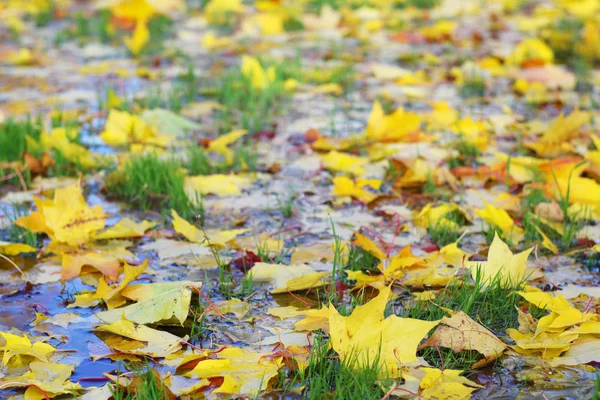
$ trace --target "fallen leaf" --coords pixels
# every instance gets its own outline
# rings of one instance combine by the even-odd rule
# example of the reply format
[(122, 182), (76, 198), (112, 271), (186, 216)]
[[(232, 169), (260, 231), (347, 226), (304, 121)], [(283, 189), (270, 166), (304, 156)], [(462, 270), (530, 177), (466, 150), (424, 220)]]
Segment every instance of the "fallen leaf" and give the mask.
[(458, 353), (464, 350), (474, 350), (482, 354), (484, 358), (474, 363), (471, 368), (480, 368), (493, 362), (503, 353), (507, 346), (490, 331), (472, 319), (462, 311), (459, 312), (450, 317), (443, 317), (440, 324), (433, 333), (419, 348), (432, 347), (444, 347), (449, 348)]

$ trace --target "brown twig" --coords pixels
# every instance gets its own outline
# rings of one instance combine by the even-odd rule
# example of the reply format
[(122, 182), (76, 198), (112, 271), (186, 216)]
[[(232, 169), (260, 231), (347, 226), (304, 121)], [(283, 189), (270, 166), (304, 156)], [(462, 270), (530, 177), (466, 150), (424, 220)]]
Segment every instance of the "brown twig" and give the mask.
[(6, 256), (2, 254), (0, 254), (0, 258), (2, 258), (9, 262), (12, 266), (16, 269), (24, 276), (24, 273), (19, 267), (16, 263)]

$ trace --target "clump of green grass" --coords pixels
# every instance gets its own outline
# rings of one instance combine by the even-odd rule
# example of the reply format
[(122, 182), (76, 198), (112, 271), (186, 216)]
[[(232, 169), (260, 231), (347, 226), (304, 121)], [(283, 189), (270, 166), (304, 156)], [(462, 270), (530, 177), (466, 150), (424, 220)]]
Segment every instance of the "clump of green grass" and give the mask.
[(263, 88), (253, 87), (251, 78), (243, 75), (240, 68), (236, 68), (222, 74), (216, 83), (216, 99), (225, 107), (219, 111), (218, 118), (219, 132), (226, 133), (237, 127), (247, 129), (252, 132), (257, 132), (272, 126), (275, 117), (281, 110), (287, 96), (286, 92), (283, 86), (282, 74), (275, 68), (275, 79)]
[(455, 147), (459, 155), (447, 161), (449, 167), (452, 168), (462, 166), (472, 166), (477, 164), (477, 159), (481, 154), (479, 150), (472, 144), (465, 140), (463, 136), (459, 135), (459, 140)]
[(27, 149), (27, 142), (26, 137), (28, 136), (37, 141), (40, 137), (42, 130), (42, 123), (40, 118), (35, 119), (28, 117), (23, 120), (8, 119), (0, 124), (0, 161), (14, 161), (21, 160), (23, 154)]
[(461, 86), (459, 90), (460, 96), (464, 98), (475, 97), (483, 97), (486, 91), (486, 87), (485, 80), (479, 77), (474, 77), (465, 80)]
[(302, 372), (298, 370), (288, 371), (287, 377), (284, 372), (280, 376), (279, 385), (285, 393), (296, 387), (304, 387), (303, 398), (314, 400), (327, 398), (340, 399), (350, 399), (379, 400), (386, 394), (382, 388), (391, 383), (386, 377), (386, 371), (382, 370), (379, 354), (372, 360), (362, 360), (356, 355), (347, 355), (343, 361), (330, 348), (329, 344), (320, 334), (316, 334), (313, 340), (308, 367)]
[(114, 384), (111, 385), (111, 392), (114, 400), (162, 400), (170, 398), (170, 393), (168, 389), (160, 379), (159, 374), (146, 363), (144, 367), (136, 366), (130, 366), (134, 374), (131, 385), (127, 388)]
[(189, 90), (185, 84), (176, 82), (167, 89), (163, 88), (158, 84), (151, 88), (145, 96), (135, 99), (135, 103), (140, 107), (144, 109), (164, 108), (176, 112), (180, 112), (189, 95)]
[(597, 372), (594, 380), (594, 384), (593, 395), (592, 400), (600, 400), (600, 372)]
[(279, 210), (284, 218), (289, 218), (293, 215), (294, 209), (294, 204), (295, 196), (292, 194), (287, 197), (287, 199), (282, 200), (277, 195), (277, 201)]
[(460, 236), (460, 229), (456, 226), (461, 226), (465, 224), (466, 220), (464, 216), (460, 211), (456, 210), (447, 214), (434, 225), (428, 228), (428, 232), (431, 240), (434, 243), (440, 248), (444, 246), (457, 241)]
[(194, 216), (197, 209), (187, 196), (184, 187), (185, 176), (180, 169), (179, 163), (161, 159), (156, 155), (151, 153), (144, 155), (131, 157), (120, 169), (111, 173), (106, 180), (106, 188), (110, 194), (144, 210), (158, 209), (167, 214), (170, 209), (174, 209), (184, 218), (190, 219)]
[(55, 44), (59, 45), (68, 40), (76, 40), (81, 46), (93, 39), (100, 41), (102, 43), (109, 43), (114, 36), (114, 33), (110, 27), (110, 11), (106, 9), (90, 14), (84, 14), (80, 12), (76, 13), (71, 17), (67, 19), (67, 27), (56, 35), (55, 40)]
[(412, 6), (416, 8), (424, 10), (427, 9), (431, 9), (437, 6), (440, 2), (440, 0), (405, 0), (404, 3), (405, 6)]
[[(467, 280), (459, 279), (455, 280), (437, 294), (434, 303), (422, 301), (410, 301), (405, 308), (402, 316), (432, 321), (446, 316), (446, 312), (437, 305), (457, 311), (463, 311), (475, 320), (479, 322), (498, 335), (503, 333), (506, 328), (518, 326), (518, 313), (515, 307), (527, 304), (516, 292), (524, 289), (526, 282), (524, 281), (517, 283), (514, 288), (508, 288), (502, 285), (502, 277), (499, 275), (486, 283), (480, 269), (476, 269), (472, 278), (473, 283), (469, 284)], [(540, 310), (530, 310), (536, 312), (535, 317), (541, 316)]]
[[(484, 281), (480, 269), (476, 269), (473, 279), (473, 283), (469, 284), (467, 280), (456, 280), (440, 291), (432, 302), (409, 300), (400, 314), (405, 317), (431, 321), (440, 319), (448, 315), (441, 307), (457, 311), (463, 311), (473, 319), (492, 331), (498, 336), (504, 335), (506, 328), (518, 326), (518, 314), (517, 307), (521, 307), (527, 304), (516, 292), (524, 289), (526, 282), (524, 281), (517, 283), (514, 288), (508, 288), (502, 285), (502, 276), (499, 275), (488, 281)], [(481, 357), (476, 352), (466, 351), (455, 353), (449, 349), (426, 348), (419, 352), (432, 366), (468, 370), (472, 364)], [(530, 305), (529, 311), (536, 319), (544, 315), (545, 311)]]
[(211, 159), (204, 149), (198, 146), (193, 146), (188, 150), (186, 160), (184, 165), (191, 176), (200, 175), (224, 174), (247, 171), (252, 172), (257, 171), (258, 165), (258, 154), (255, 147), (241, 143), (234, 148), (234, 152), (233, 159), (229, 162), (223, 158), (219, 159), (215, 157)]
[(351, 246), (349, 249), (347, 262), (346, 265), (346, 269), (354, 271), (360, 270), (365, 271), (370, 271), (378, 274), (380, 273), (377, 267), (379, 260), (374, 256), (365, 250), (359, 247), (355, 246)]

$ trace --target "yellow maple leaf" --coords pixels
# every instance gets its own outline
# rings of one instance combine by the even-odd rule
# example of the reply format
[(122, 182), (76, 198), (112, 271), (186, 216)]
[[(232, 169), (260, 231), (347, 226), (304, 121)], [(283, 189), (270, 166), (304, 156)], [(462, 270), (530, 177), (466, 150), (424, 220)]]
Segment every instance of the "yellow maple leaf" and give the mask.
[(529, 61), (541, 62), (544, 64), (552, 64), (554, 59), (554, 54), (551, 48), (538, 38), (531, 38), (523, 41), (518, 44), (506, 62), (519, 65), (522, 65)]
[[(87, 168), (94, 166), (96, 162), (96, 156), (82, 145), (73, 142), (74, 134), (65, 128), (59, 127), (60, 128), (55, 128), (49, 133), (45, 131), (41, 133), (39, 146), (47, 150), (50, 149), (56, 149), (69, 161), (79, 164), (84, 167)], [(32, 139), (28, 136), (28, 146), (36, 147), (36, 145)]]
[(63, 280), (70, 280), (80, 276), (83, 267), (92, 267), (111, 279), (115, 279), (118, 275), (118, 270), (120, 263), (115, 255), (111, 253), (106, 253), (94, 250), (84, 251), (86, 252), (74, 253), (63, 253), (62, 258), (62, 269), (61, 276)]
[(160, 283), (130, 285), (123, 289), (120, 294), (129, 299), (136, 301), (136, 303), (123, 307), (100, 312), (96, 314), (97, 318), (106, 323), (112, 323), (118, 321), (123, 317), (130, 321), (141, 324), (147, 324), (162, 321), (166, 321), (173, 318), (183, 324), (188, 315), (191, 298), (191, 287), (199, 288), (202, 286), (202, 282), (181, 281)]
[(0, 349), (3, 353), (2, 365), (6, 366), (15, 356), (19, 366), (28, 364), (26, 357), (48, 362), (48, 357), (56, 351), (56, 349), (50, 345), (42, 342), (36, 342), (32, 344), (28, 337), (26, 335), (20, 336), (8, 333), (0, 332), (0, 336), (4, 339), (4, 345)]
[(513, 254), (510, 249), (500, 238), (496, 232), (488, 253), (488, 260), (484, 262), (478, 261), (472, 261), (465, 263), (465, 266), (470, 269), (474, 274), (476, 270), (481, 274), (482, 284), (488, 285), (497, 278), (501, 287), (512, 288), (518, 287), (526, 277), (526, 262), (529, 255), (532, 251), (533, 247), (517, 254)]
[(152, 357), (164, 357), (173, 353), (180, 349), (183, 339), (175, 335), (168, 332), (154, 329), (140, 324), (136, 324), (122, 317), (121, 319), (110, 324), (97, 327), (93, 331), (111, 333), (132, 340), (105, 340), (108, 346), (116, 350), (121, 353), (148, 355)]
[(53, 200), (42, 200), (34, 197), (38, 211), (34, 211), (30, 215), (18, 218), (15, 224), (36, 233), (45, 233), (53, 240), (74, 246), (91, 241), (95, 238), (95, 234), (104, 227), (106, 216), (101, 205), (90, 207), (85, 202), (80, 184), (76, 184), (68, 187), (56, 189)]
[(445, 220), (444, 224), (450, 224), (451, 228), (457, 229), (460, 227), (454, 222), (444, 218), (444, 216), (459, 209), (459, 206), (455, 204), (444, 204), (434, 207), (432, 203), (428, 203), (418, 212), (413, 221), (415, 225), (428, 229), (428, 228), (436, 226), (440, 221)]
[(334, 186), (331, 193), (336, 196), (347, 197), (353, 197), (365, 203), (368, 203), (376, 199), (377, 195), (365, 189), (367, 186), (377, 190), (381, 187), (382, 181), (375, 179), (359, 179), (355, 181), (345, 176), (337, 176), (332, 179)]
[(150, 32), (148, 28), (146, 20), (138, 20), (135, 28), (131, 38), (124, 38), (124, 42), (127, 47), (133, 55), (138, 55), (143, 49), (150, 39)]
[(213, 194), (220, 197), (237, 196), (241, 194), (241, 189), (251, 184), (253, 180), (249, 177), (236, 175), (215, 174), (213, 175), (203, 175), (190, 177), (186, 177), (184, 185), (186, 193), (191, 202), (195, 204), (198, 200), (199, 195)]
[(294, 325), (294, 329), (298, 331), (312, 331), (322, 329), (325, 333), (329, 333), (329, 318), (330, 312), (333, 307), (331, 304), (329, 307), (325, 307), (325, 306), (320, 309), (312, 309), (299, 312), (307, 317), (299, 321)]
[(232, 164), (233, 162), (234, 151), (228, 148), (228, 146), (236, 142), (248, 133), (248, 131), (244, 129), (239, 129), (220, 136), (210, 142), (208, 146), (207, 151), (212, 152), (223, 155), (225, 157), (225, 161), (229, 164)]
[(312, 288), (321, 287), (328, 283), (329, 272), (318, 272), (309, 266), (302, 264), (293, 265), (273, 264), (261, 262), (255, 263), (250, 273), (254, 281), (270, 282), (273, 286), (270, 293), (284, 293), (288, 291), (295, 291), (304, 290)]
[(150, 229), (156, 225), (156, 223), (147, 221), (136, 222), (128, 217), (123, 218), (114, 225), (104, 231), (97, 234), (95, 238), (99, 240), (108, 239), (119, 239), (137, 237), (142, 237), (147, 230)]
[[(2, 384), (2, 388), (10, 388), (27, 387), (23, 395), (23, 399), (32, 400), (44, 399), (48, 397), (52, 398), (61, 395), (73, 395), (78, 393), (83, 390), (79, 383), (74, 383), (68, 380), (74, 370), (74, 366), (51, 362), (41, 361), (34, 361), (29, 364), (29, 370), (22, 375), (18, 376), (13, 376), (8, 380)], [(39, 393), (43, 390), (43, 394)]]
[(417, 114), (410, 112), (406, 112), (403, 108), (399, 107), (391, 115), (385, 115), (383, 108), (377, 100), (374, 104), (368, 120), (367, 127), (365, 133), (367, 137), (375, 141), (384, 142), (388, 142), (406, 140), (409, 134), (418, 132), (421, 122), (421, 117)]
[(185, 373), (185, 375), (194, 377), (203, 378), (223, 377), (224, 381), (219, 388), (212, 391), (213, 394), (220, 393), (226, 394), (245, 395), (256, 397), (260, 391), (267, 388), (271, 379), (277, 375), (282, 362), (280, 356), (274, 359), (270, 359), (262, 354), (247, 348), (228, 347), (218, 353), (214, 353), (214, 359), (206, 359), (199, 361), (191, 371)]
[(224, 247), (239, 235), (247, 232), (247, 229), (225, 230), (211, 230), (203, 231), (197, 228), (179, 216), (175, 210), (171, 210), (173, 221), (173, 226), (176, 231), (181, 234), (187, 239), (192, 242), (210, 244), (212, 246), (219, 248)]
[(20, 243), (13, 243), (4, 241), (0, 241), (0, 254), (4, 254), (10, 256), (28, 252), (35, 252), (38, 250), (33, 247), (26, 244)]
[(241, 0), (210, 0), (203, 9), (209, 19), (212, 20), (227, 13), (238, 13), (243, 11), (243, 5)]
[(259, 89), (264, 89), (276, 80), (275, 67), (271, 66), (265, 70), (257, 59), (243, 54), (242, 58), (241, 71), (243, 76), (250, 80), (252, 87)]
[(147, 145), (152, 149), (165, 147), (174, 138), (169, 135), (161, 135), (158, 133), (140, 117), (127, 112), (112, 109), (109, 113), (104, 130), (100, 136), (105, 143), (112, 146), (121, 146), (130, 145), (145, 148), (143, 145)]
[(541, 318), (538, 322), (536, 329), (535, 336), (547, 331), (554, 331), (557, 329), (563, 329), (588, 321), (592, 318), (592, 314), (588, 313), (583, 313), (571, 305), (567, 299), (562, 294), (558, 293), (555, 296), (547, 292), (516, 292), (529, 302), (539, 308), (551, 311), (549, 315)]
[(481, 209), (475, 210), (475, 215), (479, 217), (490, 225), (499, 229), (503, 238), (511, 241), (514, 243), (518, 243), (523, 239), (524, 235), (523, 229), (515, 225), (514, 221), (505, 210), (492, 205), (483, 200), (485, 208), (482, 211)]
[(548, 130), (535, 142), (525, 142), (524, 146), (535, 151), (540, 157), (549, 157), (558, 155), (561, 153), (571, 151), (571, 146), (568, 142), (572, 139), (580, 132), (581, 128), (589, 122), (591, 118), (591, 113), (577, 110), (566, 116), (560, 114), (552, 123)]
[(409, 318), (401, 318), (394, 315), (384, 319), (384, 311), (391, 292), (390, 287), (384, 287), (376, 297), (364, 305), (356, 307), (350, 316), (346, 317), (341, 316), (335, 308), (331, 308), (329, 319), (330, 342), (333, 348), (339, 355), (342, 361), (347, 357), (354, 357), (359, 365), (367, 365), (378, 359), (381, 367), (390, 376), (400, 376), (400, 365), (417, 362), (416, 350), (423, 337), (440, 321), (425, 321)]
[(420, 370), (426, 372), (420, 383), (420, 398), (426, 399), (447, 400), (458, 400), (469, 399), (472, 392), (482, 387), (484, 387), (464, 377), (460, 376), (464, 371), (447, 369), (442, 370), (435, 368), (420, 367)]
[(362, 175), (366, 173), (364, 167), (369, 162), (369, 158), (338, 152), (334, 150), (323, 156), (322, 155), (323, 165), (328, 169), (335, 172), (343, 172), (358, 176)]
[(149, 2), (145, 0), (111, 0), (113, 2), (105, 5), (109, 6), (112, 14), (117, 17), (126, 19), (140, 21), (138, 20), (147, 21), (155, 14), (155, 10)]
[(522, 333), (514, 329), (510, 328), (505, 331), (517, 344), (510, 347), (521, 354), (531, 354), (540, 353), (544, 359), (551, 359), (558, 356), (569, 349), (572, 342), (576, 340), (579, 336), (578, 334), (566, 334), (562, 333), (543, 332), (539, 334), (527, 333)]
[(103, 300), (109, 309), (117, 308), (125, 304), (127, 300), (119, 293), (130, 283), (136, 280), (139, 275), (148, 267), (148, 260), (146, 260), (139, 265), (131, 265), (125, 262), (123, 266), (124, 274), (122, 279), (117, 285), (111, 286), (108, 285), (105, 278), (101, 276), (95, 295), (96, 298)]
[(375, 275), (369, 275), (359, 270), (355, 271), (350, 270), (346, 270), (349, 279), (357, 281), (357, 287), (371, 286), (378, 289), (382, 289), (388, 283), (396, 279), (402, 278), (406, 274), (405, 270), (409, 268), (417, 268), (426, 266), (424, 260), (413, 255), (409, 246), (404, 247), (401, 251), (391, 258), (372, 241), (365, 236), (359, 233), (355, 233), (356, 240), (351, 244), (359, 247), (368, 252), (380, 261), (377, 268), (381, 274)]

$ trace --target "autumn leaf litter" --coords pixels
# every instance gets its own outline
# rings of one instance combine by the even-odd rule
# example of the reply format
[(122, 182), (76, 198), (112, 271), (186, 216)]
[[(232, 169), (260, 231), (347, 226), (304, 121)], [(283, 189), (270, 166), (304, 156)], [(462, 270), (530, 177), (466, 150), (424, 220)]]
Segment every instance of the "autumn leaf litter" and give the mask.
[(600, 361), (599, 273), (600, 139), (597, 126), (600, 32), (599, 1), (467, 2), (405, 0), (321, 2), (211, 0), (207, 2), (138, 0), (46, 1), (0, 4), (0, 80), (4, 89), (0, 99), (0, 395), (13, 398), (158, 399), (301, 397), (455, 399), (523, 396), (549, 398), (598, 396), (597, 366)]

